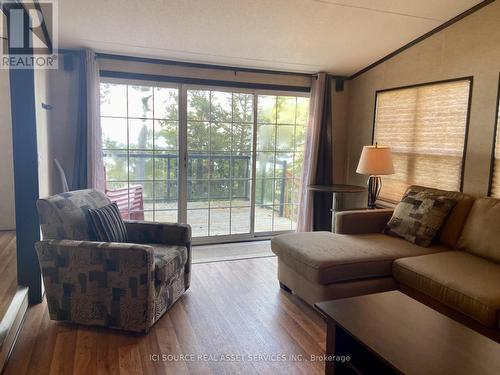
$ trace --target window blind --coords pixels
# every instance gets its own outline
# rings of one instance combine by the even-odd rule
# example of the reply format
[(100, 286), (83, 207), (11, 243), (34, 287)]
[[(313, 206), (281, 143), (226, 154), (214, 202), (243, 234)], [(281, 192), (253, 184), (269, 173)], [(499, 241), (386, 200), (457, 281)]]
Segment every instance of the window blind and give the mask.
[[(493, 173), (492, 177), (490, 195), (497, 198), (500, 198), (500, 138), (500, 104), (497, 116), (496, 135), (496, 140), (494, 154), (494, 160)], [(499, 88), (500, 91), (500, 85)]]
[(447, 190), (460, 190), (467, 120), (470, 83), (468, 79), (457, 81), (424, 85), (408, 88), (390, 90), (377, 93), (374, 136), (376, 143), (392, 147), (395, 174), (383, 177), (383, 184), (380, 196), (381, 200), (393, 202), (399, 201), (409, 185), (415, 184)]

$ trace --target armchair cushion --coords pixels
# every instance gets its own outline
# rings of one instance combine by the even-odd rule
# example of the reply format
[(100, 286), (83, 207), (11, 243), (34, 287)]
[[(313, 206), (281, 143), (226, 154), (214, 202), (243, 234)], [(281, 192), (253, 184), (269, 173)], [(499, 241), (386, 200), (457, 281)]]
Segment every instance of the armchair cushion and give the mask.
[(41, 199), (37, 201), (37, 205), (42, 233), (45, 239), (89, 240), (93, 238), (93, 231), (90, 225), (88, 210), (102, 207), (111, 203), (107, 197), (102, 192), (91, 189), (68, 192)]
[(163, 283), (170, 284), (172, 278), (176, 276), (185, 266), (188, 260), (188, 249), (184, 246), (157, 244), (149, 244), (153, 247), (154, 252), (155, 282), (158, 284)]
[(127, 243), (127, 233), (126, 228), (118, 207), (116, 203), (112, 203), (103, 207), (95, 209), (89, 209), (89, 215), (96, 237), (97, 241)]

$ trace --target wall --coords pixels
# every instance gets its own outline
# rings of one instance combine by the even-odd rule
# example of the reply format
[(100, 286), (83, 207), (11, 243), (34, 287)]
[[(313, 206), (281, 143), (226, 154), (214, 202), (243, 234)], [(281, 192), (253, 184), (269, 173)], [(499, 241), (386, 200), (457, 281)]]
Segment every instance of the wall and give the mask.
[[(74, 168), (76, 137), (76, 116), (78, 109), (78, 76), (75, 71), (66, 71), (63, 67), (63, 62), (61, 59), (58, 70), (52, 70), (48, 72), (49, 92), (49, 98), (52, 108), (48, 115), (50, 123), (51, 158), (58, 160), (65, 172), (68, 183), (71, 189), (72, 174)], [(61, 193), (61, 189), (60, 176), (54, 171), (51, 176), (51, 188), (52, 193)]]
[(35, 70), (34, 74), (35, 84), (36, 118), (37, 139), (38, 161), (39, 195), (41, 197), (45, 197), (51, 195), (52, 187), (51, 188), (52, 170), (52, 156), (51, 143), (52, 141), (50, 132), (48, 110), (43, 108), (42, 104), (48, 105), (50, 102), (49, 98), (48, 75), (48, 70)]
[(9, 71), (1, 68), (0, 73), (0, 214), (0, 230), (11, 230), (15, 229), (15, 206), (14, 197), (13, 162), (11, 109), (10, 96), (10, 90)]
[(464, 175), (464, 192), (476, 195), (487, 195), (497, 98), (498, 82), (500, 67), (500, 2), (495, 2), (487, 6), (386, 61), (349, 82), (350, 95), (348, 106), (348, 134), (347, 179), (349, 183), (362, 184), (366, 183), (366, 176), (357, 175), (355, 171), (363, 145), (371, 143), (376, 90), (461, 77), (474, 76), (469, 132)]

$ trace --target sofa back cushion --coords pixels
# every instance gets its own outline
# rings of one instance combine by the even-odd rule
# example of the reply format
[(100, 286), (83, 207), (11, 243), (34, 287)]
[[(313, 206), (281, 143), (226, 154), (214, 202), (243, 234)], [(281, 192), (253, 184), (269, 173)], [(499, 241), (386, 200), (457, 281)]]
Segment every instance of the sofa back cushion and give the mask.
[(473, 205), (458, 243), (459, 250), (464, 250), (475, 255), (488, 259), (500, 264), (500, 199), (488, 198), (480, 198), (475, 201)]
[(63, 193), (37, 200), (37, 208), (40, 220), (40, 225), (44, 239), (94, 240), (95, 235), (90, 224), (89, 214), (88, 210), (102, 207), (111, 203), (105, 194), (99, 191), (92, 189), (87, 189)]
[(419, 192), (423, 191), (453, 199), (455, 204), (434, 239), (434, 242), (453, 249), (456, 249), (458, 245), (458, 240), (475, 199), (472, 196), (459, 192), (448, 191), (430, 188), (416, 185), (412, 185), (406, 191), (415, 191)]

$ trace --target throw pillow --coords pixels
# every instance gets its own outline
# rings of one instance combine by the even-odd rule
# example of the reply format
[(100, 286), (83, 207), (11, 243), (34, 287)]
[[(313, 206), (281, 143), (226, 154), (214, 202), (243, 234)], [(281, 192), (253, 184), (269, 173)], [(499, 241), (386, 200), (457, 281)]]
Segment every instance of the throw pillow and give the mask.
[(118, 242), (123, 243), (127, 242), (127, 233), (125, 224), (120, 214), (119, 209), (116, 203), (112, 203), (97, 209), (88, 209), (90, 219), (97, 241), (106, 242)]
[(384, 233), (389, 235), (403, 238), (408, 241), (427, 248), (438, 231), (443, 224), (445, 219), (455, 204), (454, 200), (446, 197), (423, 191), (411, 191), (410, 189), (398, 204), (395, 209), (392, 217), (384, 229)]

